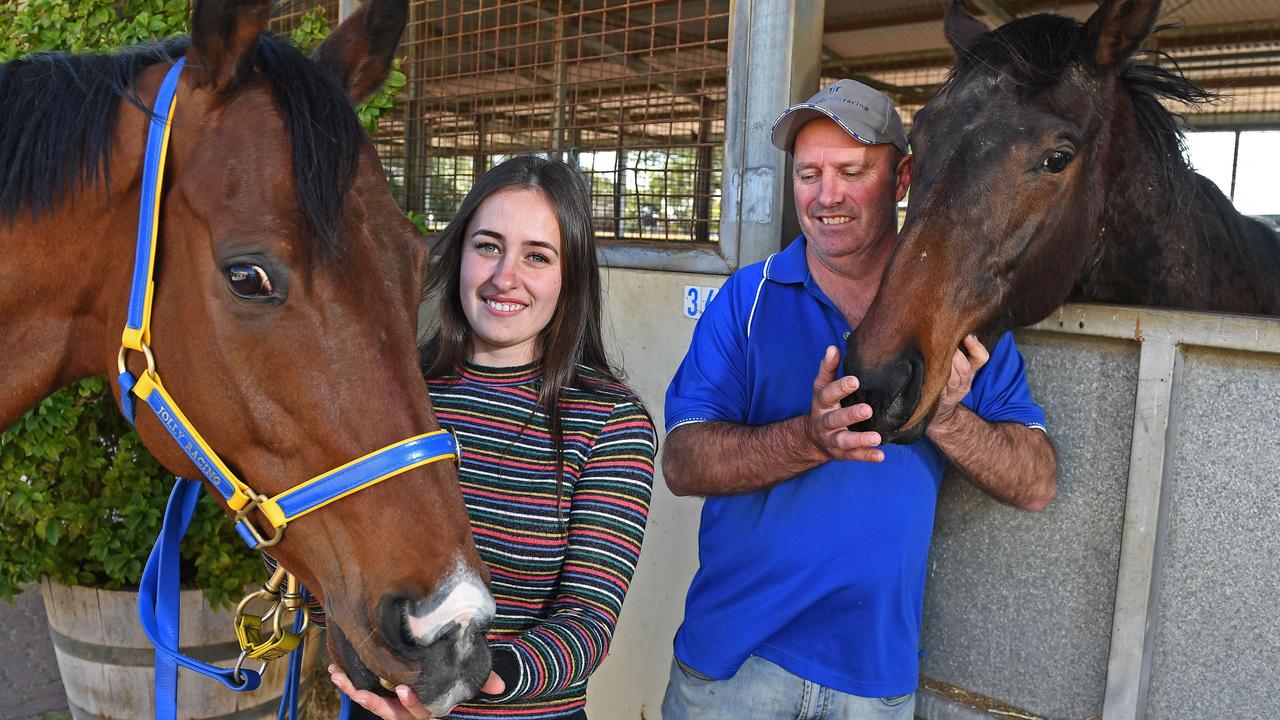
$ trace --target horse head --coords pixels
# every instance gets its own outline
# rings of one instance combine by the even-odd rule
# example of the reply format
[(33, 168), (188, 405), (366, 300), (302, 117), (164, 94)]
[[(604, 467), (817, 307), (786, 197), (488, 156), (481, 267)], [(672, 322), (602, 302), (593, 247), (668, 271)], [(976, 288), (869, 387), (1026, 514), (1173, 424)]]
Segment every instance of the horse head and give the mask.
[[(0, 183), (0, 235), (8, 257), (0, 266), (0, 304), (7, 318), (0, 338), (38, 348), (0, 377), (0, 425), (64, 383), (92, 374), (114, 374), (130, 287), (148, 114), (137, 110), (155, 96), (175, 54), (185, 52), (167, 153), (150, 328), (155, 367), (190, 421), (233, 473), (259, 494), (271, 496), (400, 440), (439, 429), (419, 370), (415, 331), (428, 246), (393, 201), (373, 145), (361, 129), (352, 103), (370, 96), (383, 83), (407, 19), (407, 0), (368, 0), (309, 57), (266, 32), (271, 0), (200, 0), (194, 9), (190, 41), (110, 56), (43, 56), (17, 61), (0, 70), (6, 103), (27, 104), (28, 115), (49, 105), (65, 115), (110, 131), (66, 126), (40, 143), (41, 119), (0, 111), (0, 138), (27, 139), (0, 150), (11, 169)], [(495, 611), (451, 462), (438, 462), (415, 468), (292, 521), (271, 554), (325, 602), (334, 655), (359, 687), (379, 690), (379, 680), (408, 684), (438, 714), (473, 695), (491, 669), (485, 633)], [(137, 429), (146, 445), (171, 472), (197, 477), (197, 469), (151, 413), (138, 412)], [(127, 359), (135, 375), (144, 372), (142, 352)], [(26, 95), (37, 82), (52, 84), (38, 99)], [(60, 181), (78, 170), (82, 183)]]
[(915, 116), (909, 140), (916, 155), (906, 218), (877, 295), (849, 342), (843, 372), (860, 378), (861, 388), (845, 402), (867, 402), (874, 414), (856, 429), (879, 431), (886, 441), (910, 442), (921, 437), (949, 377), (953, 355), (966, 334), (975, 333), (988, 347), (1007, 330), (1041, 320), (1065, 301), (1099, 243), (1099, 218), (1103, 208), (1111, 123), (1122, 66), (1154, 28), (1159, 0), (1106, 0), (1086, 23), (1048, 13), (1022, 18), (991, 31), (955, 0), (946, 15), (945, 33), (956, 55), (956, 67), (939, 92)]

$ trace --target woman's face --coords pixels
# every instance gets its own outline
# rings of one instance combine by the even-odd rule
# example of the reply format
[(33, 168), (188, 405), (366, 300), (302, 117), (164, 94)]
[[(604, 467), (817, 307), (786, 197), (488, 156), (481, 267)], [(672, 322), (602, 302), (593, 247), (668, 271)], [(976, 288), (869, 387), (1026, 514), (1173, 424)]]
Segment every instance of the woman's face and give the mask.
[(527, 189), (508, 189), (493, 194), (480, 204), (467, 227), (463, 240), (460, 280), (461, 305), (471, 330), (471, 360), (477, 364), (501, 367), (529, 364), (540, 357), (539, 336), (551, 320), (559, 298), (562, 279), (562, 244), (558, 222), (552, 208), (538, 191)]

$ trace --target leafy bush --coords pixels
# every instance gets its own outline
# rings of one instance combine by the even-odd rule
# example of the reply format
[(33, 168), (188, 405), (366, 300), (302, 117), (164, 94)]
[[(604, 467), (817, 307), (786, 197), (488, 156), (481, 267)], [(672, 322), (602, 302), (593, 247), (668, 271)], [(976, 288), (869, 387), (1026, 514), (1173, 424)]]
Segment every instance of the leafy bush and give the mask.
[[(160, 529), (164, 506), (174, 480), (144, 448), (135, 432), (120, 414), (102, 378), (91, 378), (49, 397), (0, 435), (0, 598), (9, 599), (25, 584), (47, 576), (61, 583), (113, 588), (137, 587), (148, 552)], [(238, 600), (245, 585), (262, 573), (261, 562), (245, 546), (210, 495), (201, 500), (181, 552), (185, 584), (201, 587), (212, 604), (224, 605)]]

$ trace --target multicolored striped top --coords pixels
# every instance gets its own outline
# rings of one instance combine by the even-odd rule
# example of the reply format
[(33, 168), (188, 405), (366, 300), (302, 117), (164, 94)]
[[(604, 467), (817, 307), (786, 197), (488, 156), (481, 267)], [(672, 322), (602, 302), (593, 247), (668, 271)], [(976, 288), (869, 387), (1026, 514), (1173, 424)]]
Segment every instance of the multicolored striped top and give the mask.
[(630, 389), (620, 386), (563, 390), (561, 403), (564, 473), (557, 482), (557, 464), (548, 417), (536, 406), (543, 376), (540, 365), (492, 369), (468, 364), (458, 375), (426, 381), (436, 415), (442, 426), (455, 430), (462, 448), (461, 485), (479, 554), (489, 567), (498, 614), (489, 635), (497, 672), (508, 684), (503, 695), (459, 706), (449, 718), (468, 720), (487, 718), (560, 718), (578, 715), (585, 704), (587, 679), (605, 657), (639, 555), (651, 497), (656, 439), (653, 423)]

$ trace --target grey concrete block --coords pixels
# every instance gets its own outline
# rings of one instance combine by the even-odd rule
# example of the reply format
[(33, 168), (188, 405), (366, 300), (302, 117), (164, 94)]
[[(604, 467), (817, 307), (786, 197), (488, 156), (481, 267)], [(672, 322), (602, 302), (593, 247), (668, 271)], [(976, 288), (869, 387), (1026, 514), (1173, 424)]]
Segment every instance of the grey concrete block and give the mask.
[(939, 502), (925, 604), (923, 674), (1047, 717), (1080, 719), (1100, 716), (1103, 701), (1128, 470), (1138, 364), (1137, 343), (1026, 332), (1017, 335), (1036, 400), (1046, 409), (1049, 432), (1059, 451), (1059, 494), (1046, 512), (1034, 515), (999, 504), (952, 473), (945, 479)]
[(1181, 390), (1174, 398), (1175, 418), (1164, 500), (1164, 541), (1157, 562), (1159, 581), (1147, 719), (1154, 720), (1195, 717), (1251, 718), (1272, 720), (1280, 716), (1280, 484), (1277, 480), (1280, 459), (1280, 357), (1190, 348), (1184, 351)]

